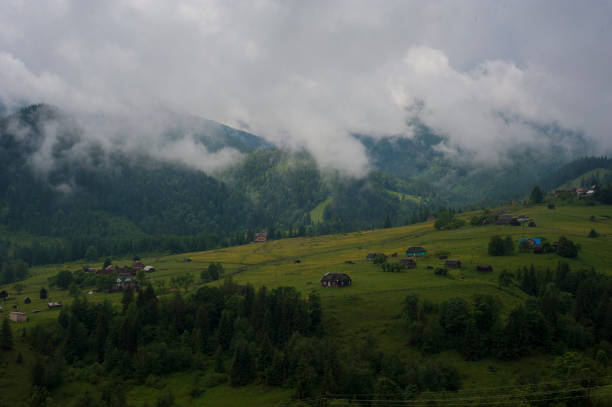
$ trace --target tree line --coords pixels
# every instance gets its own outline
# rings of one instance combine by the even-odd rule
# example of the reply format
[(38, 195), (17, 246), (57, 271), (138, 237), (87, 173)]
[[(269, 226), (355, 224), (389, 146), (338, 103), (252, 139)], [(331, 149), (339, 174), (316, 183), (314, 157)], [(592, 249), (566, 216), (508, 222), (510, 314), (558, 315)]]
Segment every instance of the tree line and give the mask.
[(612, 277), (590, 270), (580, 270), (572, 271), (567, 263), (560, 262), (555, 270), (536, 271), (534, 267), (520, 269), (513, 273), (505, 271), (500, 274), (500, 287), (516, 286), (527, 295), (520, 305), (511, 310), (505, 320), (501, 317), (502, 304), (497, 297), (489, 295), (474, 295), (470, 301), (458, 297), (439, 303), (419, 299), (417, 295), (406, 296), (404, 307), (404, 314), (410, 331), (410, 342), (425, 352), (435, 353), (448, 349), (456, 349), (466, 360), (477, 360), (488, 357), (511, 360), (539, 353), (563, 355), (567, 351), (585, 351), (592, 360), (588, 363), (591, 374), (596, 375), (606, 368), (612, 351)]
[(49, 391), (65, 382), (69, 368), (85, 380), (95, 384), (98, 391), (80, 395), (92, 406), (127, 406), (124, 383), (128, 380), (153, 386), (163, 377), (174, 372), (195, 372), (190, 394), (195, 399), (208, 388), (226, 382), (235, 387), (255, 383), (294, 388), (294, 398), (308, 398), (324, 392), (350, 394), (349, 398), (360, 399), (362, 393), (406, 392), (414, 397), (421, 391), (457, 390), (462, 384), (456, 369), (437, 362), (419, 363), (404, 363), (380, 350), (373, 337), (344, 343), (330, 334), (323, 323), (321, 300), (314, 292), (304, 298), (292, 287), (254, 289), (251, 285), (239, 286), (227, 277), (220, 287), (205, 286), (185, 297), (179, 292), (159, 298), (151, 284), (137, 291), (125, 290), (119, 308), (108, 302), (91, 303), (84, 297), (76, 297), (71, 305), (63, 308), (56, 322), (48, 325), (39, 324), (22, 333), (38, 356), (30, 368), (33, 399), (43, 400), (38, 405), (42, 405)]

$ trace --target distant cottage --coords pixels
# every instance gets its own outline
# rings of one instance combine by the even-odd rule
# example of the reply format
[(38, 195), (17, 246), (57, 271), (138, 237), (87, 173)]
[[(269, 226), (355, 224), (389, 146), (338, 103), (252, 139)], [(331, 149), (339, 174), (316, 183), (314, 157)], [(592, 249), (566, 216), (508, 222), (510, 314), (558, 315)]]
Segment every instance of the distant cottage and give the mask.
[(28, 321), (28, 317), (26, 313), (24, 312), (10, 312), (9, 317), (10, 320), (14, 322), (26, 322)]
[(500, 215), (499, 215), (496, 221), (497, 226), (498, 225), (505, 225), (520, 226), (520, 224), (519, 219), (515, 216), (511, 214), (502, 214)]
[(114, 288), (117, 290), (130, 289), (137, 289), (138, 287), (138, 282), (130, 277), (121, 276), (117, 278), (116, 283)]
[(56, 308), (60, 308), (62, 307), (62, 303), (60, 302), (49, 302), (48, 304), (48, 308), (51, 309)]
[(445, 265), (446, 267), (455, 269), (457, 268), (461, 268), (461, 261), (459, 260), (446, 260)]
[(400, 262), (404, 268), (416, 268), (417, 265), (415, 260), (413, 258), (409, 257), (405, 258), (401, 258)]
[(351, 278), (347, 274), (343, 273), (330, 273), (328, 272), (321, 278), (320, 283), (321, 281), (321, 286), (326, 287), (338, 287), (351, 286), (352, 282)]
[(426, 249), (425, 249), (422, 247), (411, 247), (406, 250), (406, 256), (411, 256), (413, 257), (418, 256), (425, 256), (427, 253)]
[(477, 265), (476, 270), (482, 272), (492, 272), (493, 270), (492, 266), (490, 265)]
[(533, 249), (537, 247), (541, 247), (542, 243), (542, 238), (521, 238), (519, 242), (519, 243), (523, 243), (526, 242), (529, 247), (529, 248)]
[(387, 258), (387, 256), (383, 253), (378, 253), (372, 252), (374, 253), (368, 253), (366, 256), (366, 260), (370, 261), (374, 261), (374, 259), (378, 256), (385, 258)]
[(266, 242), (267, 240), (267, 231), (263, 231), (255, 233), (255, 237), (254, 241), (257, 242)]

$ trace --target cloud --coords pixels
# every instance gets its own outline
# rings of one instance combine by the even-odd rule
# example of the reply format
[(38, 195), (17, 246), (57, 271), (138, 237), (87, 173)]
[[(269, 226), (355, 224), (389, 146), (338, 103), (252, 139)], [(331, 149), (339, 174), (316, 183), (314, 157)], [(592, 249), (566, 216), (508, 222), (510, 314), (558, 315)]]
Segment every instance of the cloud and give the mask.
[(310, 150), (321, 165), (363, 176), (370, 167), (363, 147), (352, 138), (350, 133), (411, 136), (410, 120), (415, 117), (447, 137), (444, 152), (468, 151), (475, 157), (497, 160), (512, 145), (544, 146), (535, 129), (544, 125), (583, 133), (595, 152), (611, 149), (612, 82), (608, 80), (612, 52), (609, 46), (612, 10), (611, 3), (594, 1), (589, 8), (570, 1), (514, 2), (510, 4), (448, 1), (422, 2), (348, 0), (301, 2), (266, 0), (189, 1), (111, 0), (104, 2), (82, 2), (75, 0), (7, 1), (0, 4), (0, 102), (14, 106), (29, 102), (47, 102), (76, 113), (85, 121), (86, 135), (107, 147), (145, 146), (157, 157), (164, 148), (172, 158), (208, 172), (209, 168), (201, 162), (217, 163), (237, 156), (227, 151), (217, 158), (194, 146), (189, 136), (170, 148), (159, 144), (159, 134), (163, 132), (163, 110), (187, 113), (241, 127), (285, 147)]

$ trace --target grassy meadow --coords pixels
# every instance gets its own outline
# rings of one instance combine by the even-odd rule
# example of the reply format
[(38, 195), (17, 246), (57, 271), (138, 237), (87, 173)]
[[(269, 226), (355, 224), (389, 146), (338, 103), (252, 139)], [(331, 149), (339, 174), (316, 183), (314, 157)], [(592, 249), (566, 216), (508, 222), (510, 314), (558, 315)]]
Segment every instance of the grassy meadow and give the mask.
[[(537, 224), (536, 228), (491, 225), (477, 227), (469, 226), (469, 218), (476, 213), (462, 214), (468, 225), (456, 230), (437, 231), (431, 222), (379, 230), (315, 237), (286, 239), (204, 252), (142, 258), (143, 263), (155, 266), (157, 271), (147, 276), (153, 283), (164, 278), (167, 287), (172, 276), (191, 273), (197, 283), (201, 271), (211, 262), (220, 262), (239, 284), (251, 283), (258, 287), (293, 286), (305, 294), (313, 290), (321, 295), (326, 326), (331, 333), (347, 343), (356, 338), (372, 337), (382, 349), (403, 359), (441, 358), (460, 369), (464, 389), (514, 385), (519, 377), (548, 377), (552, 356), (533, 357), (511, 362), (492, 360), (468, 362), (455, 352), (450, 351), (427, 357), (406, 344), (406, 330), (400, 314), (406, 294), (416, 293), (422, 298), (438, 302), (453, 297), (471, 298), (474, 294), (483, 293), (497, 295), (504, 305), (502, 313), (507, 314), (525, 295), (515, 287), (501, 289), (496, 280), (503, 269), (513, 271), (520, 267), (534, 265), (537, 270), (554, 269), (560, 260), (570, 263), (571, 268), (592, 267), (601, 272), (612, 273), (612, 206), (560, 206), (552, 210), (543, 205), (531, 207), (517, 206), (503, 208), (516, 215), (529, 215)], [(4, 287), (15, 300), (2, 303), (4, 316), (16, 305), (29, 316), (30, 322), (12, 325), (17, 349), (10, 352), (0, 352), (0, 394), (14, 402), (28, 392), (28, 367), (33, 359), (20, 336), (21, 327), (54, 320), (60, 311), (47, 309), (47, 301), (62, 301), (65, 305), (71, 301), (68, 291), (50, 287), (48, 300), (39, 299), (40, 286), (48, 287), (48, 278), (65, 269), (74, 271), (86, 264), (78, 262), (33, 268), (21, 294), (16, 295), (12, 285)], [(178, 402), (184, 405), (276, 405), (290, 399), (291, 390), (254, 385), (236, 389), (224, 384), (208, 389), (197, 400), (189, 397), (189, 384), (196, 378), (190, 373), (172, 375), (163, 379), (166, 388), (172, 387)], [(545, 237), (551, 242), (564, 235), (582, 246), (577, 259), (563, 259), (555, 254), (516, 253), (512, 256), (492, 257), (487, 255), (487, 245), (492, 235), (511, 236), (518, 246), (520, 237)], [(409, 246), (424, 246), (428, 252), (427, 256), (417, 258), (417, 268), (397, 273), (383, 273), (378, 266), (366, 261), (366, 254), (370, 252), (398, 253), (391, 261), (399, 261)], [(343, 272), (351, 275), (353, 286), (345, 288), (321, 287), (318, 280), (327, 272)], [(151, 403), (162, 390), (132, 383), (127, 397), (138, 405), (147, 400)], [(436, 276), (430, 267), (439, 267), (444, 263), (434, 253), (442, 251), (450, 252), (449, 259), (460, 259), (464, 267), (449, 272), (449, 276)], [(65, 384), (52, 394), (57, 401), (66, 400), (90, 384), (81, 383), (77, 377), (69, 384)], [(121, 293), (89, 293), (88, 289), (82, 292), (91, 301), (109, 300), (118, 304)], [(490, 273), (475, 272), (476, 264), (491, 264), (494, 270)], [(22, 352), (25, 365), (15, 365), (17, 352)], [(116, 265), (131, 264), (131, 259), (113, 259)], [(586, 237), (592, 227), (601, 235), (597, 238)], [(22, 303), (25, 296), (32, 298), (31, 305)], [(36, 308), (42, 312), (32, 314)], [(345, 264), (349, 260), (355, 264)]]

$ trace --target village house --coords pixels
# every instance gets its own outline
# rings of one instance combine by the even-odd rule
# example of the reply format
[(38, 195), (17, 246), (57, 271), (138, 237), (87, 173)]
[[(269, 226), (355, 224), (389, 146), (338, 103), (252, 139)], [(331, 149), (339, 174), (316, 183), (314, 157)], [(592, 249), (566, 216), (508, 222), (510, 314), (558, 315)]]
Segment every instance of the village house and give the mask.
[(445, 262), (445, 266), (449, 268), (458, 269), (456, 268), (461, 268), (461, 261), (459, 260), (446, 260)]
[(128, 276), (121, 276), (117, 278), (114, 288), (116, 290), (122, 290), (128, 288), (133, 289), (137, 289), (138, 287), (138, 282), (130, 277)]
[(482, 272), (492, 272), (493, 270), (492, 266), (491, 265), (487, 265), (481, 264), (483, 265), (477, 265), (476, 270)]
[(416, 268), (417, 264), (415, 260), (413, 258), (409, 257), (405, 258), (401, 258), (400, 262), (404, 268), (408, 268), (408, 269), (412, 268)]
[(50, 302), (49, 301), (48, 306), (49, 309), (58, 308), (62, 307), (62, 303), (60, 302)]
[(422, 247), (411, 247), (406, 250), (406, 256), (413, 256), (411, 257), (420, 256), (425, 256), (427, 253), (426, 249), (425, 249)]
[(13, 311), (15, 312), (10, 312), (9, 317), (10, 320), (14, 322), (26, 322), (28, 321), (28, 317), (26, 313), (25, 312), (21, 312)]
[(254, 241), (257, 242), (266, 242), (267, 240), (267, 231), (266, 230), (259, 232), (255, 233), (255, 236)]
[(373, 253), (368, 253), (366, 256), (366, 260), (371, 261), (373, 261), (377, 256), (381, 257), (386, 258), (388, 257), (383, 253), (380, 253), (372, 252)]
[(568, 196), (576, 194), (576, 188), (564, 188), (566, 189), (555, 190), (554, 194), (556, 197), (561, 196)]
[(502, 214), (500, 215), (499, 215), (496, 221), (497, 226), (498, 225), (505, 225), (520, 226), (520, 223), (517, 217), (511, 214)]
[(132, 268), (138, 271), (144, 269), (145, 265), (140, 261), (135, 261), (132, 266)]
[(154, 266), (148, 265), (143, 268), (143, 271), (147, 273), (154, 272), (155, 272), (155, 270)]
[(321, 278), (320, 283), (321, 281), (321, 286), (326, 287), (338, 287), (351, 286), (352, 282), (351, 278), (347, 274), (343, 273), (332, 273), (328, 272)]
[(529, 248), (533, 249), (537, 247), (541, 247), (542, 243), (542, 238), (521, 238), (519, 242), (519, 244), (525, 242), (528, 244)]

